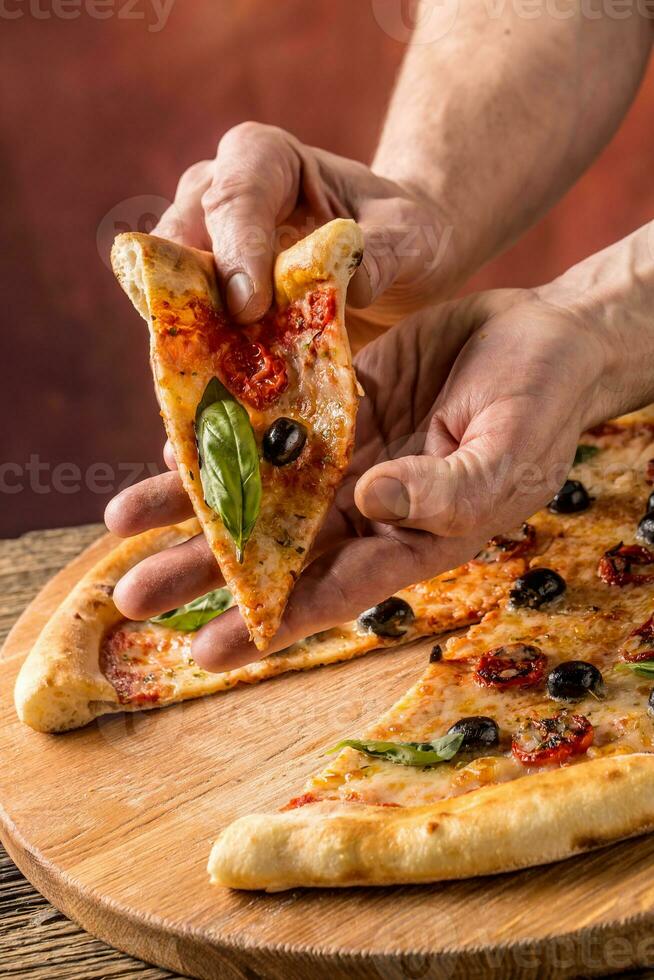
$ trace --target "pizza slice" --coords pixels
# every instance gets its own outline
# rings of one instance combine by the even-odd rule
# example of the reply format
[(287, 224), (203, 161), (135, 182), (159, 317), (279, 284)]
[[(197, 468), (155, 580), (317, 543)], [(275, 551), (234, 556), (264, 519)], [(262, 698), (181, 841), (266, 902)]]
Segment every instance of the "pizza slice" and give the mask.
[(290, 593), (328, 511), (351, 456), (359, 394), (344, 323), (345, 295), (348, 281), (361, 260), (363, 239), (356, 222), (337, 218), (279, 255), (274, 269), (275, 306), (260, 322), (243, 328), (230, 322), (220, 302), (212, 255), (149, 235), (130, 233), (118, 235), (112, 253), (113, 269), (126, 292), (149, 325), (151, 362), (161, 412), (185, 488), (208, 541), (257, 648), (264, 651), (277, 630)]
[(506, 598), (463, 637), (452, 638), (412, 689), (363, 735), (340, 742), (334, 759), (280, 813), (246, 816), (227, 826), (213, 847), (208, 868), (214, 884), (271, 891), (304, 885), (313, 887), (418, 883), (501, 872), (562, 859), (654, 828), (654, 549), (653, 483), (654, 425), (638, 418), (599, 427), (585, 436), (571, 478), (535, 522), (551, 532), (551, 543), (515, 581)]
[(447, 632), (477, 621), (506, 594), (516, 576), (526, 571), (528, 555), (536, 553), (542, 541), (529, 525), (489, 543), (481, 556), (458, 569), (399, 592), (353, 621), (301, 640), (285, 650), (235, 670), (219, 673), (204, 672), (194, 661), (190, 652), (193, 632), (230, 606), (232, 598), (227, 589), (219, 589), (183, 607), (143, 623), (126, 620), (117, 609), (112, 599), (115, 584), (134, 564), (165, 548), (179, 544), (200, 531), (196, 519), (174, 527), (154, 530), (122, 542), (81, 579), (48, 623), (22, 667), (16, 684), (15, 701), (19, 719), (40, 732), (59, 732), (83, 726), (98, 717), (115, 712), (150, 709), (220, 692), (241, 684), (255, 683), (284, 673), (351, 659), (378, 648), (402, 645), (424, 636)]

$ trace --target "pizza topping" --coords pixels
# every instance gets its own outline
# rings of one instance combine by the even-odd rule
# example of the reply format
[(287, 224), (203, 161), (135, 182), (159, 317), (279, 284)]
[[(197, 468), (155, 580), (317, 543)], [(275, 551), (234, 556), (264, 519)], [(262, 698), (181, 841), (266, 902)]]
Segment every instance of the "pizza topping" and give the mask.
[(346, 747), (350, 747), (370, 756), (386, 760), (398, 764), (415, 767), (422, 767), (429, 766), (452, 759), (460, 749), (464, 741), (464, 732), (453, 733), (449, 731), (446, 735), (429, 742), (392, 742), (388, 741), (348, 739), (342, 741), (328, 751), (332, 753)]
[(235, 542), (238, 561), (243, 562), (244, 549), (256, 522), (261, 504), (262, 488), (258, 452), (254, 433), (247, 412), (215, 377), (208, 384), (197, 408), (195, 426), (200, 464), (200, 476), (206, 504), (219, 515), (225, 527)]
[(361, 628), (378, 636), (385, 637), (398, 637), (405, 634), (408, 626), (414, 621), (415, 617), (413, 610), (408, 602), (396, 596), (391, 597), (363, 612), (358, 619), (358, 623)]
[(654, 660), (654, 616), (652, 616), (645, 622), (631, 631), (620, 651), (620, 656), (624, 661), (633, 663), (650, 660)]
[(234, 602), (232, 594), (225, 588), (218, 588), (180, 607), (151, 618), (150, 622), (172, 629), (184, 632), (194, 632), (230, 608)]
[(293, 798), (280, 810), (282, 812), (294, 809), (313, 803), (318, 802), (319, 798), (314, 793), (308, 792)]
[(561, 489), (557, 492), (548, 506), (549, 510), (554, 513), (565, 514), (577, 513), (588, 509), (591, 503), (591, 499), (585, 487), (580, 481), (574, 480), (566, 480)]
[(431, 663), (439, 662), (442, 658), (442, 648), (440, 644), (436, 643), (432, 648), (430, 652), (429, 661)]
[(598, 668), (592, 664), (581, 660), (573, 660), (560, 663), (549, 673), (547, 680), (547, 690), (551, 699), (576, 701), (591, 693), (600, 698), (604, 697), (605, 687), (602, 675)]
[[(599, 452), (599, 447), (589, 444), (578, 444), (573, 462), (573, 466), (575, 466), (586, 462)], [(597, 435), (602, 433), (594, 432)]]
[(239, 342), (232, 343), (225, 351), (220, 362), (220, 373), (232, 391), (255, 408), (262, 409), (275, 402), (288, 386), (288, 380), (285, 362), (281, 357), (275, 355), (260, 341), (249, 341), (243, 336)]
[(586, 717), (581, 715), (568, 715), (565, 711), (547, 718), (532, 718), (525, 721), (515, 734), (512, 741), (512, 753), (517, 760), (524, 765), (564, 764), (571, 756), (585, 753), (593, 742), (594, 733), (592, 725)]
[(120, 704), (147, 705), (159, 704), (173, 693), (173, 686), (166, 678), (157, 662), (155, 642), (147, 633), (132, 632), (119, 625), (104, 636), (100, 649), (99, 665), (102, 672), (116, 691)]
[(542, 679), (547, 660), (538, 646), (516, 642), (492, 649), (482, 656), (478, 662), (474, 679), (483, 686), (495, 687), (501, 690), (513, 687), (525, 687), (534, 685)]
[(605, 553), (598, 563), (598, 576), (607, 584), (622, 587), (629, 584), (642, 584), (654, 581), (654, 570), (642, 573), (633, 571), (634, 566), (654, 566), (654, 554), (648, 549), (639, 545), (625, 545), (621, 542)]
[(565, 580), (554, 570), (544, 567), (539, 567), (530, 570), (516, 580), (509, 594), (510, 604), (515, 607), (539, 608), (543, 605), (552, 601), (564, 593), (566, 589)]
[(654, 458), (647, 461), (645, 479), (648, 484), (654, 484)]
[(654, 545), (654, 510), (649, 510), (640, 520), (637, 528), (636, 537), (645, 544)]
[(485, 716), (468, 716), (460, 719), (448, 729), (448, 735), (462, 735), (461, 750), (492, 748), (499, 743), (499, 729), (496, 723), (492, 718)]
[(651, 689), (648, 699), (648, 713), (650, 716), (654, 716), (654, 688)]
[(485, 563), (490, 563), (507, 560), (523, 556), (531, 551), (536, 541), (536, 531), (533, 525), (524, 522), (519, 529), (506, 535), (498, 535), (490, 539), (486, 546), (475, 556), (475, 560)]
[(301, 422), (285, 417), (280, 417), (271, 424), (264, 434), (262, 445), (264, 458), (272, 464), (279, 467), (288, 465), (296, 460), (302, 452), (307, 438), (307, 428)]
[(654, 490), (649, 495), (646, 510), (647, 513), (654, 511)]

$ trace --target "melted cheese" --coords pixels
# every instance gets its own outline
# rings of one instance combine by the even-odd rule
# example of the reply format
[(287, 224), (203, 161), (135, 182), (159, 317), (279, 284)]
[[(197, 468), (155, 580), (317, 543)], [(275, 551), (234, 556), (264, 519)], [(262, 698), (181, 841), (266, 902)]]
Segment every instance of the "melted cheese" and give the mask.
[[(428, 741), (444, 734), (454, 722), (467, 715), (484, 715), (493, 718), (500, 728), (500, 742), (495, 750), (472, 757), (469, 753), (428, 769), (414, 768), (372, 758), (351, 748), (344, 749), (330, 766), (308, 782), (305, 802), (324, 799), (407, 806), (425, 804), (540, 771), (538, 766), (525, 768), (511, 753), (511, 736), (527, 717), (544, 718), (565, 710), (588, 717), (594, 729), (594, 740), (586, 755), (591, 758), (614, 753), (649, 752), (654, 749), (654, 722), (647, 712), (651, 682), (620, 667), (619, 652), (633, 628), (647, 620), (654, 610), (654, 584), (611, 586), (597, 576), (598, 561), (604, 552), (621, 541), (631, 545), (650, 490), (648, 462), (654, 454), (652, 425), (639, 423), (585, 436), (583, 441), (598, 447), (599, 452), (573, 470), (572, 478), (581, 479), (595, 500), (587, 512), (559, 516), (543, 510), (533, 520), (541, 535), (549, 536), (549, 547), (530, 563), (554, 569), (567, 581), (566, 593), (540, 610), (512, 609), (506, 598), (463, 636), (449, 640), (441, 662), (431, 665), (416, 685), (375, 724), (363, 737), (393, 741)], [(548, 659), (544, 678), (534, 687), (503, 690), (480, 686), (473, 676), (479, 656), (496, 647), (518, 641), (537, 645)], [(586, 660), (600, 668), (607, 689), (603, 701), (589, 694), (580, 702), (555, 702), (546, 695), (545, 676), (558, 663), (568, 660)], [(575, 756), (566, 764), (581, 765), (585, 756)]]

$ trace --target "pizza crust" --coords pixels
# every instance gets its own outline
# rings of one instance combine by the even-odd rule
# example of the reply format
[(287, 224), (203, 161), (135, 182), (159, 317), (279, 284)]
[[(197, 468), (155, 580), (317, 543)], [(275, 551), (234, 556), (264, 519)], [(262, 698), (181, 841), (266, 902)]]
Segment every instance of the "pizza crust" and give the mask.
[(594, 760), (493, 786), (427, 806), (408, 808), (322, 802), (275, 814), (257, 814), (239, 818), (222, 832), (211, 852), (208, 869), (212, 883), (239, 889), (282, 890), (297, 887), (341, 887), (423, 883), (500, 873), (565, 859), (654, 829), (654, 756), (642, 753)]
[(107, 712), (125, 710), (125, 706), (119, 704), (117, 693), (99, 669), (99, 648), (105, 632), (123, 618), (113, 602), (113, 590), (119, 579), (134, 565), (153, 554), (187, 540), (200, 530), (194, 519), (178, 525), (150, 531), (124, 541), (85, 575), (66, 598), (46, 625), (22, 666), (15, 685), (15, 704), (19, 719), (38, 731), (56, 732), (78, 727)]
[[(222, 372), (220, 353), (216, 351), (216, 319), (222, 310), (212, 254), (145, 234), (129, 233), (118, 235), (111, 254), (115, 275), (149, 326), (151, 364), (163, 420), (176, 456), (180, 477), (212, 550), (257, 648), (264, 651), (278, 628), (289, 595), (305, 563), (351, 457), (359, 394), (344, 322), (346, 285), (361, 259), (364, 237), (354, 221), (336, 218), (278, 256), (274, 273), (277, 309), (282, 311), (291, 303), (307, 303), (322, 286), (334, 296), (334, 314), (309, 342), (306, 329), (283, 343), (290, 383), (271, 405), (256, 408), (243, 402), (258, 440), (271, 423), (281, 416), (302, 419), (310, 432), (306, 450), (313, 462), (288, 468), (262, 464), (263, 495), (259, 515), (240, 562), (232, 539), (220, 518), (204, 501), (194, 424), (196, 409), (208, 382)], [(312, 453), (320, 459), (314, 466)]]

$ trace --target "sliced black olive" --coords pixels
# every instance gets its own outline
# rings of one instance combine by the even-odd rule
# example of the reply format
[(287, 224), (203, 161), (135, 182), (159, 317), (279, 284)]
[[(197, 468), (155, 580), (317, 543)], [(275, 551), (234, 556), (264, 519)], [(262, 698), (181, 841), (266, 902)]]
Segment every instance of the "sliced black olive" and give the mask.
[(307, 436), (307, 429), (301, 422), (285, 417), (280, 417), (271, 424), (264, 434), (262, 444), (264, 458), (273, 465), (280, 467), (293, 462), (298, 458), (306, 442)]
[(449, 728), (447, 734), (463, 734), (462, 749), (489, 748), (499, 744), (499, 730), (497, 724), (492, 718), (485, 716), (468, 716), (460, 719)]
[(415, 619), (413, 608), (404, 600), (396, 596), (392, 596), (377, 605), (365, 611), (359, 616), (358, 623), (360, 627), (383, 637), (395, 637), (405, 635), (407, 626)]
[(591, 499), (585, 487), (579, 480), (569, 480), (565, 481), (561, 489), (557, 492), (547, 507), (552, 513), (568, 514), (587, 510), (591, 503)]
[(440, 661), (442, 658), (442, 648), (440, 644), (434, 644), (430, 653), (429, 660), (430, 663), (434, 663)]
[(651, 689), (648, 699), (648, 713), (650, 716), (654, 716), (654, 688)]
[(638, 540), (650, 545), (654, 544), (654, 508), (645, 514), (639, 522), (637, 529), (636, 536)]
[(591, 663), (579, 660), (561, 662), (549, 674), (547, 680), (548, 695), (555, 700), (566, 700), (575, 701), (580, 699), (590, 692), (601, 698), (604, 693), (604, 683), (602, 675), (598, 668)]
[(654, 491), (652, 491), (649, 496), (646, 510), (648, 514), (650, 511), (654, 511)]
[(566, 586), (565, 580), (554, 570), (544, 567), (539, 567), (530, 570), (516, 580), (509, 594), (511, 604), (516, 607), (538, 608), (556, 598), (565, 592)]

